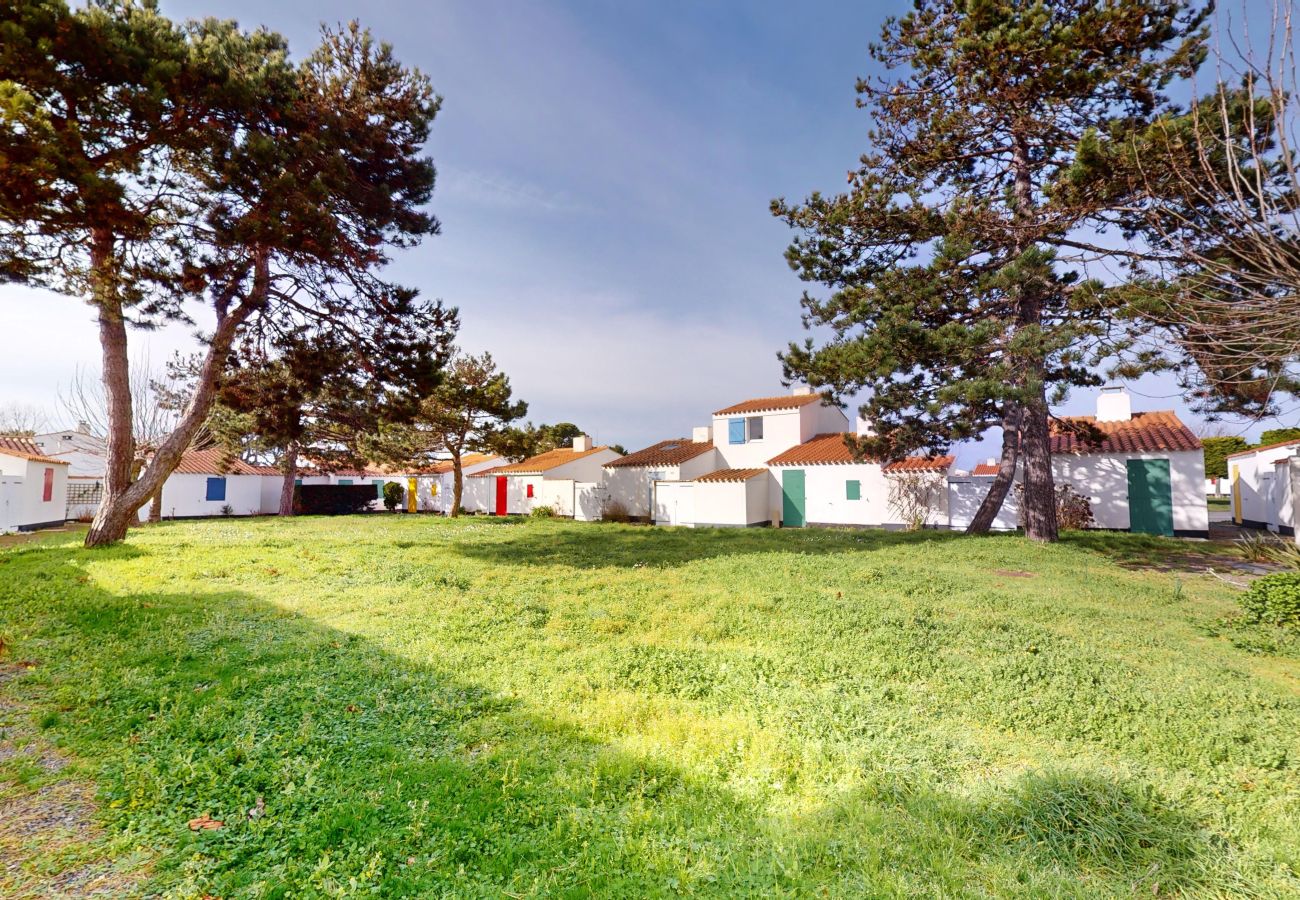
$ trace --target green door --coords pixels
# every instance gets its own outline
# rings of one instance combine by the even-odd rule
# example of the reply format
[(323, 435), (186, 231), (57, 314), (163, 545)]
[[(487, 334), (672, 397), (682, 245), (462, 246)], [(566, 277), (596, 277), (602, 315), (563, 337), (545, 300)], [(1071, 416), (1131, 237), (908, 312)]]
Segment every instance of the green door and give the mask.
[(801, 470), (783, 470), (782, 477), (783, 506), (782, 515), (782, 526), (787, 527), (803, 527), (805, 523), (805, 472)]
[(1170, 462), (1165, 460), (1128, 460), (1127, 465), (1130, 528), (1131, 532), (1173, 536)]

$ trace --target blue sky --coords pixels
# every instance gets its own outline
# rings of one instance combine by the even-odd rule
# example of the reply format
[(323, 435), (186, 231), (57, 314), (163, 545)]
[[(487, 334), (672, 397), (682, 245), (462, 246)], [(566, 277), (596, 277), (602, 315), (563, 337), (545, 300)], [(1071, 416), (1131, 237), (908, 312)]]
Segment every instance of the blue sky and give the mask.
[[(444, 232), (396, 261), (394, 276), (462, 310), (464, 347), (492, 351), (537, 421), (574, 420), (600, 440), (636, 448), (707, 422), (711, 410), (747, 397), (782, 392), (776, 352), (800, 333), (798, 299), (802, 286), (781, 257), (791, 234), (767, 212), (771, 198), (838, 190), (866, 144), (867, 116), (854, 108), (854, 78), (872, 72), (866, 50), (886, 16), (906, 3), (666, 2), (353, 2), (163, 1), (172, 17), (215, 15), (280, 30), (300, 55), (314, 43), (318, 24), (360, 18), (406, 62), (424, 70), (445, 100), (428, 149), (440, 168), (433, 206)], [(91, 312), (76, 300), (0, 287), (7, 325), (0, 333), (0, 399), (54, 406), (56, 385), (69, 381), (76, 365), (98, 365)], [(1136, 386), (1135, 408), (1180, 408), (1172, 386), (1152, 380)], [(135, 339), (160, 362), (188, 338), (176, 329)], [(1090, 412), (1092, 396), (1071, 397), (1064, 411)], [(987, 451), (968, 447), (959, 460), (966, 465)], [(50, 333), (59, 336), (60, 351), (48, 352)]]

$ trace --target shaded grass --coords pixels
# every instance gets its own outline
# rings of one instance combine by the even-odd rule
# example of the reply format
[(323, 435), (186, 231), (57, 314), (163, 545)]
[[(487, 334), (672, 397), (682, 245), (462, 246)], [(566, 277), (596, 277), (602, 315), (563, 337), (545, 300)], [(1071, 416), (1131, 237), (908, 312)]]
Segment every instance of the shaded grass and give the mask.
[[(872, 894), (1114, 895), (1137, 892), (1274, 896), (1296, 890), (1300, 825), (1298, 662), (1240, 648), (1206, 630), (1233, 610), (1230, 588), (1209, 578), (1128, 570), (1114, 564), (1189, 552), (1186, 544), (1116, 535), (1073, 535), (1063, 546), (1035, 547), (1017, 538), (831, 531), (687, 531), (541, 521), (362, 519), (177, 523), (140, 531), (127, 546), (93, 553), (65, 545), (22, 546), (0, 554), (0, 631), (18, 655), (45, 663), (7, 689), (30, 708), (32, 721), (94, 768), (108, 837), (155, 854), (155, 886), (181, 896), (458, 895)], [(219, 832), (190, 833), (184, 823), (204, 813), (227, 823)], [(262, 796), (266, 815), (248, 818)]]

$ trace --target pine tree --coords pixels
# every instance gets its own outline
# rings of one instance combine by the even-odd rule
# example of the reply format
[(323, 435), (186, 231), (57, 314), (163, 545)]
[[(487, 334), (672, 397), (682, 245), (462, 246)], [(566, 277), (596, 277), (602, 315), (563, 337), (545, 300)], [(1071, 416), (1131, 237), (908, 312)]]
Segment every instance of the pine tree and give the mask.
[(1092, 242), (1090, 230), (1106, 226), (1108, 213), (1125, 201), (1105, 184), (1079, 185), (1073, 167), (1099, 131), (1113, 139), (1140, 127), (1168, 105), (1161, 92), (1171, 80), (1191, 74), (1204, 56), (1206, 12), (1172, 0), (1053, 0), (917, 0), (913, 13), (887, 21), (871, 56), (897, 75), (882, 83), (858, 82), (859, 105), (872, 115), (871, 148), (849, 176), (849, 190), (831, 198), (816, 193), (800, 205), (774, 201), (773, 212), (801, 233), (786, 254), (800, 278), (829, 286), (828, 297), (803, 296), (806, 326), (829, 329), (820, 347), (811, 337), (782, 354), (786, 373), (837, 394), (865, 392), (861, 411), (876, 433), (849, 440), (861, 456), (890, 459), (920, 449), (936, 451), (1000, 425), (1004, 431), (1000, 471), (970, 530), (986, 530), (1006, 496), (1019, 458), (1024, 464), (1026, 534), (1037, 540), (1054, 540), (1057, 532), (1050, 456), (1049, 401), (1074, 386), (1099, 383), (1093, 367), (1117, 344), (1096, 285), (1082, 281), (1079, 262), (1109, 253)]

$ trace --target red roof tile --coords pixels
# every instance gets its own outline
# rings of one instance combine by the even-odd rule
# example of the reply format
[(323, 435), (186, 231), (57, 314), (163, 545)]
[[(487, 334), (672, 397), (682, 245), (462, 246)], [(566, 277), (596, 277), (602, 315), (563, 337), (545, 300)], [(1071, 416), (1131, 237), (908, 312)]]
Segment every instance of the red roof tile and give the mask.
[(713, 483), (734, 482), (743, 482), (767, 473), (767, 468), (743, 468), (741, 469), (722, 469), (694, 478), (695, 482)]
[(810, 404), (824, 402), (820, 394), (809, 394), (807, 395), (786, 395), (751, 399), (716, 411), (713, 415), (722, 415), (739, 414), (796, 409)]
[(1226, 458), (1232, 458), (1252, 454), (1258, 452), (1282, 447), (1290, 445), (1295, 445), (1300, 446), (1300, 441), (1293, 440), (1282, 441), (1256, 447), (1253, 447), (1227, 455)]
[(845, 441), (847, 433), (826, 433), (820, 434), (801, 444), (796, 445), (768, 460), (768, 465), (778, 466), (816, 464), (850, 464), (861, 461), (855, 460)]
[[(1135, 412), (1129, 420), (1099, 422), (1091, 416), (1062, 417), (1052, 423), (1051, 450), (1052, 454), (1091, 454), (1100, 453), (1197, 451), (1203, 448), (1200, 439), (1170, 411)], [(1095, 429), (1097, 440), (1089, 440), (1089, 434)]]
[(216, 449), (190, 450), (185, 452), (173, 472), (180, 474), (223, 475), (227, 474), (244, 475), (253, 475), (260, 474), (257, 468), (235, 457), (228, 456), (224, 451)]
[(883, 471), (888, 474), (894, 474), (910, 472), (945, 472), (955, 463), (955, 457), (951, 455), (933, 457), (926, 457), (914, 456), (888, 463), (883, 467)]
[(605, 468), (663, 466), (675, 466), (695, 458), (713, 449), (713, 444), (709, 442), (694, 443), (690, 438), (677, 438), (659, 442), (649, 447), (605, 464)]
[(555, 449), (535, 456), (517, 463), (505, 465), (493, 470), (495, 474), (506, 475), (539, 474), (608, 449), (602, 445), (583, 451), (576, 451), (568, 447)]
[(973, 469), (971, 474), (977, 476), (996, 475), (999, 471), (1000, 466), (996, 463), (979, 463)]
[(55, 465), (70, 465), (69, 462), (49, 457), (33, 441), (22, 437), (0, 436), (0, 453), (40, 463)]

